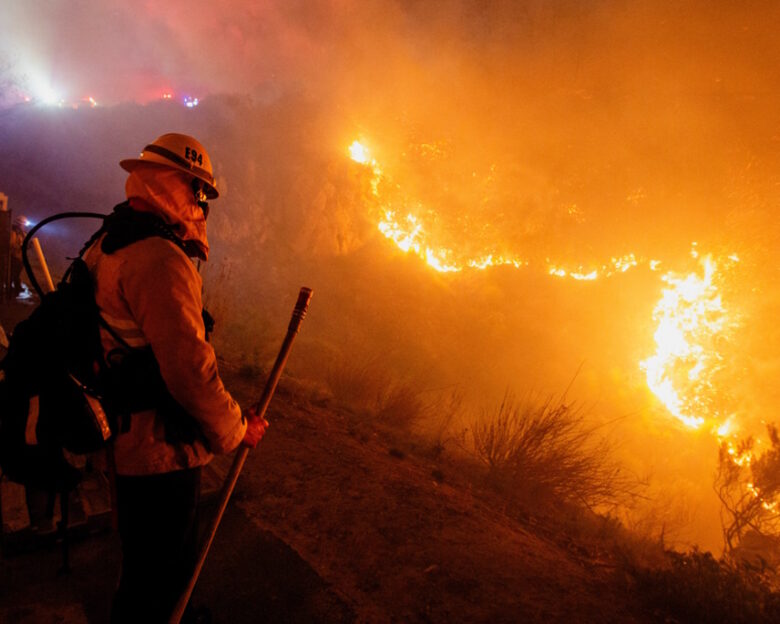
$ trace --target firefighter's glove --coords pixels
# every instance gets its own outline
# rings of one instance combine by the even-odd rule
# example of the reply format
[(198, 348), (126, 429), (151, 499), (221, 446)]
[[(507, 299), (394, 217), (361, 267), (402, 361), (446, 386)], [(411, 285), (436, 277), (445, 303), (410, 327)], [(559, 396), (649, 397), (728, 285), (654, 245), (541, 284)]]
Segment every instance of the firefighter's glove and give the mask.
[(254, 448), (262, 438), (266, 431), (269, 425), (268, 421), (263, 418), (259, 417), (252, 407), (245, 411), (245, 416), (247, 420), (247, 427), (245, 435), (242, 441), (243, 445), (250, 448)]

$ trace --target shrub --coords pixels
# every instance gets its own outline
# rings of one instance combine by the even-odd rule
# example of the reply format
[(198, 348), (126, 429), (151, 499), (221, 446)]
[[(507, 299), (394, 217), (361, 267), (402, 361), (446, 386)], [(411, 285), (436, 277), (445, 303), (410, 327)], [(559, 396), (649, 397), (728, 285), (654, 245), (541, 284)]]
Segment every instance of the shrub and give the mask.
[(411, 385), (400, 382), (391, 384), (379, 397), (376, 413), (376, 417), (382, 422), (390, 425), (408, 428), (422, 415), (425, 407), (418, 393)]
[(348, 359), (342, 359), (332, 362), (327, 371), (326, 381), (335, 398), (343, 405), (353, 409), (366, 412), (385, 424), (396, 426), (409, 427), (421, 416), (425, 408), (419, 393), (411, 384), (395, 379), (392, 374), (381, 366), (378, 359), (361, 361)]
[(430, 444), (430, 457), (439, 458), (449, 443), (458, 440), (453, 427), (455, 422), (461, 418), (463, 410), (464, 392), (457, 386), (449, 392), (439, 393), (429, 400), (425, 407), (425, 429), (422, 433)]
[(484, 414), (476, 420), (470, 430), (473, 451), (478, 460), (487, 467), (487, 482), (517, 502), (578, 502), (592, 508), (610, 506), (622, 503), (637, 495), (639, 484), (637, 480), (627, 475), (610, 458), (610, 449), (608, 443), (594, 434), (594, 430), (586, 426), (582, 413), (571, 405), (550, 400), (535, 405), (529, 401), (518, 403), (508, 392), (496, 411)]
[(687, 553), (667, 551), (667, 566), (652, 569), (635, 568), (628, 571), (636, 581), (639, 596), (645, 602), (684, 622), (696, 623), (729, 624), (749, 623), (755, 624), (780, 622), (780, 597), (759, 580), (714, 558), (710, 553), (694, 550)]
[(376, 360), (357, 360), (346, 358), (331, 361), (326, 373), (326, 381), (334, 396), (341, 404), (354, 408), (374, 411), (382, 402), (382, 398), (391, 382), (389, 374), (381, 368)]
[(773, 575), (777, 584), (777, 566), (780, 562), (780, 480), (780, 436), (776, 426), (768, 425), (768, 431), (771, 447), (759, 455), (752, 438), (748, 438), (735, 445), (730, 445), (727, 441), (722, 443), (719, 452), (718, 470), (715, 481), (714, 488), (722, 504), (721, 515), (726, 557), (734, 564), (748, 566)]

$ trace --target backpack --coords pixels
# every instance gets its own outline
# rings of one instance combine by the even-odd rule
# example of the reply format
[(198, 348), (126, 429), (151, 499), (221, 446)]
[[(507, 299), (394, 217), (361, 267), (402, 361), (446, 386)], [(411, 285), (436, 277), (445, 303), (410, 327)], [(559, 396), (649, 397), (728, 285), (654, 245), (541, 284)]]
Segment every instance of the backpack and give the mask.
[[(101, 406), (98, 388), (104, 369), (98, 319), (91, 277), (81, 255), (75, 259), (54, 291), (44, 294), (31, 269), (27, 256), (27, 246), (35, 231), (55, 218), (49, 218), (33, 228), (23, 243), (23, 261), (30, 281), (39, 294), (41, 303), (27, 318), (19, 323), (10, 337), (8, 351), (0, 365), (0, 469), (8, 479), (46, 491), (70, 491), (80, 480), (80, 472), (66, 461), (63, 449), (76, 453), (86, 453), (99, 449), (111, 437), (110, 425)], [(106, 217), (89, 213), (64, 213), (70, 216)]]
[[(153, 407), (164, 410), (169, 441), (191, 441), (202, 434), (194, 421), (169, 394), (150, 348), (134, 349), (128, 346), (101, 317), (95, 298), (92, 277), (82, 255), (103, 235), (102, 251), (110, 253), (150, 236), (165, 237), (187, 252), (184, 245), (164, 222), (154, 215), (134, 212), (126, 202), (115, 207), (110, 215), (78, 212), (58, 214), (43, 220), (28, 233), (23, 244), (23, 261), (29, 280), (40, 296), (41, 303), (28, 318), (18, 324), (10, 338), (7, 354), (0, 363), (0, 470), (10, 480), (47, 491), (65, 492), (74, 489), (80, 481), (80, 472), (66, 460), (64, 450), (79, 455), (103, 449), (117, 432), (120, 419), (128, 427), (130, 413)], [(37, 231), (51, 221), (73, 217), (102, 218), (104, 223), (85, 244), (53, 292), (43, 293), (27, 258), (27, 245)], [(104, 356), (100, 335), (101, 327), (110, 332), (125, 349), (126, 355), (109, 367)], [(208, 323), (208, 314), (204, 309), (204, 322)]]

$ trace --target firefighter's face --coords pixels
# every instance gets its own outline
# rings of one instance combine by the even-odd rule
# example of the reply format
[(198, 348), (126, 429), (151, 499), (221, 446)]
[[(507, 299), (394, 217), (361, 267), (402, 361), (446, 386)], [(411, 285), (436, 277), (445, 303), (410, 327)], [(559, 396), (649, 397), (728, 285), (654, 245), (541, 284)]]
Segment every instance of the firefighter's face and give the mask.
[(195, 200), (197, 204), (202, 210), (205, 218), (207, 218), (209, 213), (209, 207), (205, 190), (205, 185), (199, 178), (193, 178), (191, 184)]

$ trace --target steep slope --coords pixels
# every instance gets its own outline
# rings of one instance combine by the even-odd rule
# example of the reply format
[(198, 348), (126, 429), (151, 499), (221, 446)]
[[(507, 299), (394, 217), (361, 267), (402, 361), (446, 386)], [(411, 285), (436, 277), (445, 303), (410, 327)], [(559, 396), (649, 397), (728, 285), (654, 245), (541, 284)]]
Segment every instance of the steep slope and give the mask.
[(443, 474), (433, 462), (401, 452), (352, 413), (298, 400), (288, 392), (278, 398), (269, 418), (273, 425), (258, 449), (251, 453), (233, 502), (262, 530), (271, 532), (293, 548), (352, 607), (359, 621), (607, 622), (644, 621), (630, 596), (622, 591), (610, 563), (592, 555), (584, 546), (578, 547), (561, 535), (543, 537), (540, 531), (501, 512), (500, 503), (473, 491), (454, 474)]

